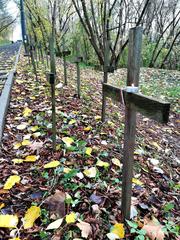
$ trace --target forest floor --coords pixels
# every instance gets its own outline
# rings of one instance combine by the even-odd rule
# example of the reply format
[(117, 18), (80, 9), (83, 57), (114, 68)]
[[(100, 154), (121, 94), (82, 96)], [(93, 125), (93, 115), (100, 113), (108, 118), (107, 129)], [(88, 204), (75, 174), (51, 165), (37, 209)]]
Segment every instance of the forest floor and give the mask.
[[(66, 240), (71, 239), (137, 239), (178, 239), (179, 201), (179, 134), (178, 127), (180, 123), (178, 108), (178, 101), (180, 90), (178, 83), (180, 79), (180, 72), (155, 69), (141, 69), (141, 91), (146, 95), (158, 97), (171, 102), (170, 122), (165, 126), (138, 114), (133, 185), (133, 192), (131, 214), (132, 220), (128, 222), (126, 227), (122, 225), (121, 206), (122, 165), (123, 147), (124, 113), (124, 106), (119, 106), (108, 99), (107, 112), (107, 120), (104, 124), (100, 121), (101, 109), (101, 89), (102, 73), (89, 68), (81, 68), (82, 90), (81, 100), (76, 97), (76, 67), (72, 64), (68, 64), (68, 86), (60, 87), (59, 82), (63, 83), (63, 67), (59, 60), (57, 71), (58, 81), (56, 91), (57, 121), (57, 142), (56, 151), (52, 152), (51, 133), (51, 110), (50, 87), (46, 79), (43, 67), (38, 70), (38, 82), (36, 82), (27, 58), (21, 57), (16, 78), (12, 92), (12, 96), (7, 119), (0, 156), (0, 214), (9, 214), (11, 219), (5, 219), (0, 215), (1, 219), (7, 227), (0, 229), (0, 239), (48, 239), (57, 240), (62, 239)], [(115, 85), (122, 86), (126, 78), (126, 69), (120, 69), (109, 76), (109, 82)], [(17, 226), (12, 230), (9, 226), (8, 220), (12, 227)]]

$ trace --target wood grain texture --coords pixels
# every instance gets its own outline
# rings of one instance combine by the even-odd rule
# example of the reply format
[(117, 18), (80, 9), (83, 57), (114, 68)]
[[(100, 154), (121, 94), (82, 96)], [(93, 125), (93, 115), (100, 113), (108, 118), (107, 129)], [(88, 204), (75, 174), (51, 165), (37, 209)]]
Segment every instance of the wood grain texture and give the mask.
[(169, 118), (170, 104), (170, 103), (155, 99), (156, 98), (146, 96), (142, 94), (138, 93), (129, 93), (124, 89), (119, 88), (108, 84), (103, 84), (103, 90), (106, 96), (118, 102), (123, 103), (121, 91), (123, 93), (125, 105), (128, 106), (132, 106), (136, 111), (141, 113), (143, 115), (148, 117), (161, 123), (167, 123)]

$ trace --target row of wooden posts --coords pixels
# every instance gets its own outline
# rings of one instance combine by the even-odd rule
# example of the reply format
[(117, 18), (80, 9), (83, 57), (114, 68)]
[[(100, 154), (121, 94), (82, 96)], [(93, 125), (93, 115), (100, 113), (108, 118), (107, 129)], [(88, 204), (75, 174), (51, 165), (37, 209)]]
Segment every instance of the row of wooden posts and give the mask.
[[(123, 220), (130, 218), (131, 206), (132, 182), (133, 175), (134, 155), (135, 144), (136, 124), (136, 113), (139, 112), (144, 115), (161, 123), (167, 123), (169, 116), (170, 104), (166, 102), (159, 101), (151, 97), (145, 96), (137, 92), (134, 92), (134, 87), (137, 89), (139, 85), (140, 66), (142, 38), (142, 27), (137, 27), (130, 29), (129, 36), (128, 70), (127, 76), (127, 80), (126, 84), (128, 88), (119, 88), (108, 84), (108, 66), (104, 66), (104, 81), (102, 85), (102, 121), (105, 121), (106, 103), (106, 98), (111, 98), (120, 103), (124, 105), (125, 109), (125, 123), (124, 146), (123, 162), (122, 185), (122, 214)], [(50, 52), (51, 72), (48, 74), (51, 87), (52, 105), (52, 121), (53, 145), (53, 149), (55, 149), (56, 143), (56, 125), (55, 102), (55, 84), (56, 72), (54, 66), (53, 67), (55, 56), (53, 39), (52, 42), (50, 40)], [(63, 43), (63, 50), (61, 54), (63, 58), (64, 66), (64, 84), (67, 85), (67, 67), (66, 56), (70, 54), (70, 51), (66, 50), (64, 40)], [(77, 94), (80, 99), (80, 67), (79, 65), (82, 59), (79, 55), (75, 61), (77, 68)], [(31, 51), (31, 58), (34, 70), (37, 76), (35, 61), (33, 60), (32, 51)], [(39, 56), (43, 56), (40, 49)], [(107, 56), (107, 52), (106, 50), (106, 58)], [(107, 61), (104, 62), (107, 64)]]

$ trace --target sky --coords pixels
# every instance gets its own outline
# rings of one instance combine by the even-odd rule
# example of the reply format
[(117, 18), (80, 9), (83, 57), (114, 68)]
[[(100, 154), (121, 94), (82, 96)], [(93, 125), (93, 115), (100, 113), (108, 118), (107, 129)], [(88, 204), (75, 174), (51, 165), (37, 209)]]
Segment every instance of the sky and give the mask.
[[(11, 40), (16, 41), (23, 38), (21, 36), (21, 31), (20, 18), (18, 18), (16, 22), (14, 29), (13, 27), (12, 37), (11, 35)], [(17, 6), (13, 1), (13, 0), (9, 2), (7, 7), (10, 14), (12, 14), (13, 17), (17, 17), (15, 16), (19, 15), (19, 10)]]

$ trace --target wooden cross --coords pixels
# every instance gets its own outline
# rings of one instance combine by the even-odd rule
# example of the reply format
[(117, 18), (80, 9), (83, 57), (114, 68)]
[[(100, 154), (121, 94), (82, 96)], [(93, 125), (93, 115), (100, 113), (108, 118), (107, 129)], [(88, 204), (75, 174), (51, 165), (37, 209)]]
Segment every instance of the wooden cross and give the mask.
[[(104, 82), (103, 87), (103, 91), (105, 96), (110, 98), (125, 105), (125, 123), (124, 146), (123, 166), (122, 181), (122, 212), (123, 220), (131, 218), (130, 217), (131, 200), (132, 188), (133, 169), (134, 155), (135, 140), (136, 126), (136, 112), (139, 112), (144, 115), (161, 123), (167, 123), (169, 116), (170, 104), (166, 102), (163, 102), (151, 97), (148, 97), (139, 93), (129, 93), (127, 89), (123, 89), (116, 87), (110, 85)], [(142, 31), (142, 27), (131, 28), (129, 35), (129, 44), (128, 63), (127, 86), (132, 86), (132, 84), (138, 87), (139, 83), (140, 62), (141, 54)]]

